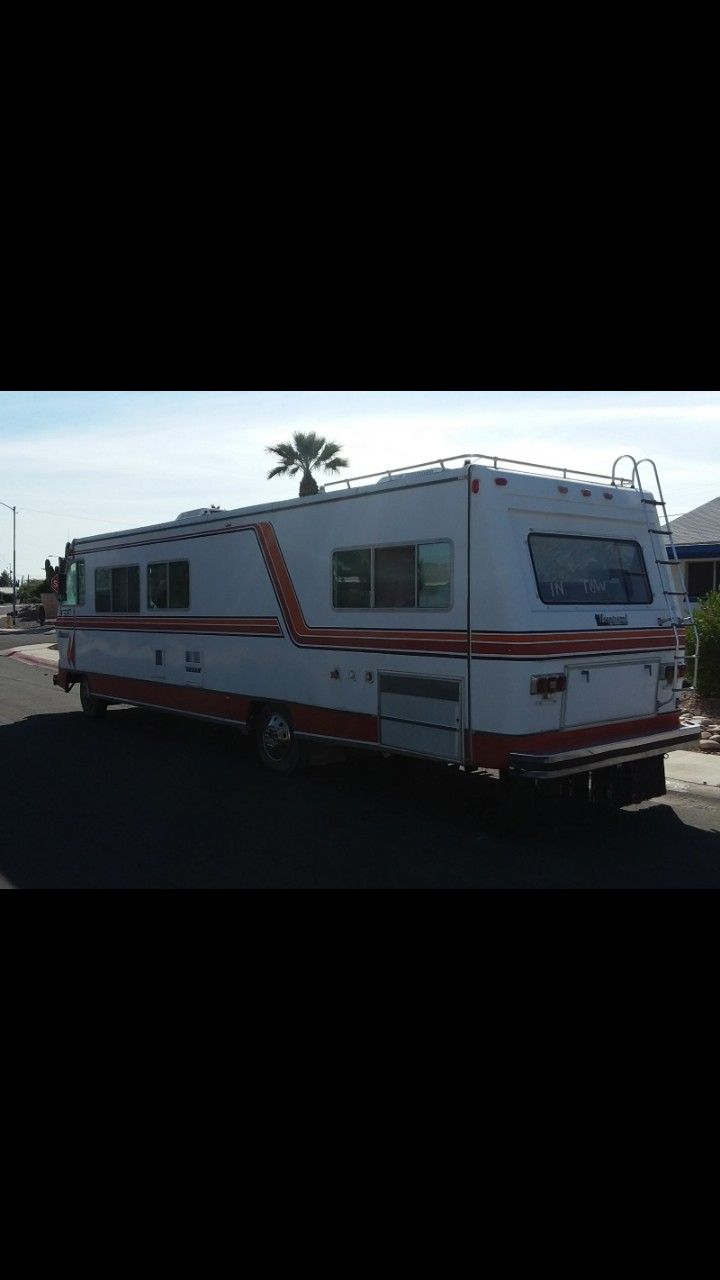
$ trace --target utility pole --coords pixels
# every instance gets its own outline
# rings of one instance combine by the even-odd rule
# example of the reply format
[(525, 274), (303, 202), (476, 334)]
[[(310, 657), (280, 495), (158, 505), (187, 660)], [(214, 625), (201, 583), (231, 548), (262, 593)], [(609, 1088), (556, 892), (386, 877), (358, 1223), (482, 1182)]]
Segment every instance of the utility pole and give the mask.
[(17, 621), (16, 578), (16, 507), (0, 502), (1, 505), (12, 511), (13, 515), (13, 563), (12, 574), (13, 596), (13, 609), (12, 613), (14, 625)]

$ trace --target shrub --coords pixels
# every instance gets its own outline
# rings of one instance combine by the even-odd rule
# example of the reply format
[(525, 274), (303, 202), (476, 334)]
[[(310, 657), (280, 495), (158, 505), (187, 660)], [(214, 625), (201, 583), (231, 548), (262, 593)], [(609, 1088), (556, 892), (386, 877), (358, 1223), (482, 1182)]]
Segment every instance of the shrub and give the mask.
[(39, 602), (41, 593), (45, 590), (45, 579), (39, 579), (37, 580), (29, 580), (22, 584), (17, 590), (17, 599), (18, 603), (22, 603)]
[[(700, 639), (699, 674), (696, 687), (698, 695), (705, 697), (720, 697), (720, 589), (709, 594), (694, 608), (694, 617)], [(687, 629), (687, 655), (692, 656), (695, 650), (695, 637), (692, 629)], [(689, 667), (689, 674), (693, 673), (693, 663)]]

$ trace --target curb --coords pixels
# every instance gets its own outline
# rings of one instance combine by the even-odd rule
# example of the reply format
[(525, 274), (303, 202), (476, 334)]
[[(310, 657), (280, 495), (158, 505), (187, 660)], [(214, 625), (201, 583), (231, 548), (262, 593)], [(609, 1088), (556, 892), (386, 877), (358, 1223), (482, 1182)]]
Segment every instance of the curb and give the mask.
[(21, 648), (6, 650), (0, 656), (16, 659), (30, 665), (53, 667), (57, 667), (58, 663), (58, 659), (57, 655), (52, 656), (48, 655), (34, 655), (26, 651), (33, 646), (28, 646)]

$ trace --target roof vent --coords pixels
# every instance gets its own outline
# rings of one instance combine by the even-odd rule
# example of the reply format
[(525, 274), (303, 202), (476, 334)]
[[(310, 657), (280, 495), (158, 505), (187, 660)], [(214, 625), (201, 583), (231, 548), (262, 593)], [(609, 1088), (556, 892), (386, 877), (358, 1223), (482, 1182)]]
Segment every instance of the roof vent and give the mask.
[(176, 522), (181, 522), (198, 521), (203, 520), (214, 514), (223, 514), (222, 509), (218, 507), (211, 507), (186, 511), (179, 514), (176, 518)]

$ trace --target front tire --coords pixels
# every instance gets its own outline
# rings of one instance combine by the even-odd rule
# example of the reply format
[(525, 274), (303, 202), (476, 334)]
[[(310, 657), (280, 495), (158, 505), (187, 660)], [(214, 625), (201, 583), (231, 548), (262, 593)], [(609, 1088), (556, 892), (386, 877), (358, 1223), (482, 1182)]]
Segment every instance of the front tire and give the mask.
[(299, 761), (299, 746), (288, 715), (284, 710), (274, 707), (265, 707), (260, 716), (256, 730), (256, 742), (259, 758), (264, 766), (277, 773), (290, 774), (297, 768)]
[(107, 711), (107, 703), (99, 699), (91, 694), (87, 679), (83, 678), (80, 684), (80, 697), (83, 713), (90, 718), (99, 718), (105, 715)]

